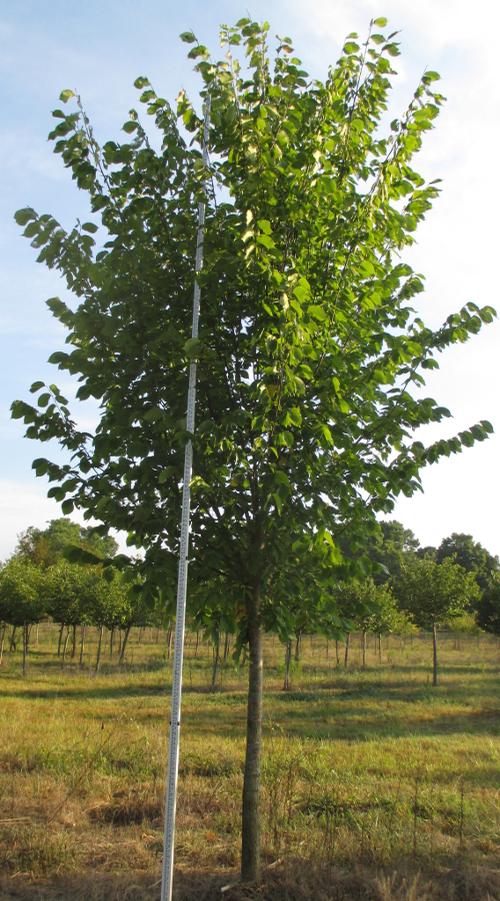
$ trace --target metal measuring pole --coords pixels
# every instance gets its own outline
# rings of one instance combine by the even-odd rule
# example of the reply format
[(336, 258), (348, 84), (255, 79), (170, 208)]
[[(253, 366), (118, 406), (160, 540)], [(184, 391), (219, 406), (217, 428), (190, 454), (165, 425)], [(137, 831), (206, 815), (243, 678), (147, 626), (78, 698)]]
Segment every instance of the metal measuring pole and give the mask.
[[(178, 773), (183, 660), (190, 520), (190, 487), (193, 451), (191, 438), (186, 442), (184, 465), (177, 598), (170, 727), (169, 752), (165, 804), (165, 818), (161, 894), (161, 901), (172, 901), (176, 801)], [(198, 204), (198, 222), (195, 265), (195, 280), (193, 301), (192, 338), (198, 338), (198, 327), (200, 303), (200, 289), (197, 276), (202, 266), (204, 236), (205, 204), (203, 200)], [(189, 380), (187, 406), (186, 427), (187, 432), (192, 435), (194, 431), (196, 385), (196, 361), (191, 361), (189, 369)], [(205, 99), (203, 144), (203, 163), (206, 168), (208, 164), (208, 141), (210, 106), (210, 94)]]

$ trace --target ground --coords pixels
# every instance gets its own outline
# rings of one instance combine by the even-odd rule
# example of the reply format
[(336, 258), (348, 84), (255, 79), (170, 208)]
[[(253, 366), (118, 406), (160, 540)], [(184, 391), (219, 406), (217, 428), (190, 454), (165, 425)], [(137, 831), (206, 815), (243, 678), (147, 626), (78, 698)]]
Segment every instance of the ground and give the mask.
[[(495, 901), (500, 898), (500, 861), (498, 855), (499, 722), (498, 705), (499, 642), (494, 636), (441, 636), (441, 683), (431, 687), (431, 637), (383, 638), (381, 663), (375, 639), (370, 639), (366, 670), (360, 668), (358, 637), (353, 637), (349, 670), (336, 663), (335, 644), (319, 637), (303, 639), (301, 660), (292, 673), (292, 690), (283, 692), (283, 647), (270, 637), (266, 644), (264, 779), (262, 818), (264, 869), (262, 886), (243, 891), (237, 884), (244, 737), (246, 667), (236, 668), (229, 657), (214, 692), (210, 692), (211, 647), (189, 634), (186, 650), (176, 848), (176, 900), (245, 898), (336, 901), (345, 899)], [(44, 623), (32, 637), (33, 649), (26, 678), (22, 678), (20, 653), (5, 654), (0, 678), (0, 899), (158, 899), (161, 861), (163, 792), (169, 709), (170, 664), (165, 659), (166, 636), (151, 629), (133, 632), (122, 669), (104, 653), (102, 672), (94, 674), (95, 635), (88, 636), (84, 666), (69, 657), (61, 668), (55, 627)]]

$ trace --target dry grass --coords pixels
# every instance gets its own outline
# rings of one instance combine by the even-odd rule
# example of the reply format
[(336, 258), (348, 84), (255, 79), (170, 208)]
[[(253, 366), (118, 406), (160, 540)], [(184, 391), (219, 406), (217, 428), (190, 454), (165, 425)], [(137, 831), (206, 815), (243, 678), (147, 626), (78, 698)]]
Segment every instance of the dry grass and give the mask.
[[(265, 869), (263, 885), (249, 889), (238, 886), (239, 825), (245, 721), (245, 672), (227, 665), (219, 691), (209, 694), (210, 649), (190, 639), (186, 659), (178, 813), (176, 895), (178, 901), (201, 899), (289, 899), (403, 901), (497, 901), (500, 897), (498, 846), (498, 642), (489, 638), (450, 638), (442, 642), (442, 685), (435, 690), (429, 685), (429, 641), (391, 639), (380, 666), (372, 648), (367, 671), (360, 671), (355, 654), (350, 672), (335, 667), (334, 655), (321, 639), (305, 640), (303, 661), (292, 674), (293, 692), (282, 692), (282, 650), (276, 642), (267, 642), (266, 716), (262, 821)], [(63, 672), (51, 653), (55, 632), (45, 625), (26, 680), (19, 676), (19, 656), (8, 657), (0, 676), (0, 899), (158, 899), (169, 675), (155, 633), (132, 637), (128, 666), (120, 671), (112, 660), (98, 676), (70, 661)]]

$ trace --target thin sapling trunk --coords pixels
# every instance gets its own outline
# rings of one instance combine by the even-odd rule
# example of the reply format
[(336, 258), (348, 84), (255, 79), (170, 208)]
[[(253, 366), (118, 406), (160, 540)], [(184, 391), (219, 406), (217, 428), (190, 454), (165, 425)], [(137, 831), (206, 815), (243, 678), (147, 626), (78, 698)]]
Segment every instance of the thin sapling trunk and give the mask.
[(437, 686), (438, 682), (438, 660), (437, 637), (437, 628), (436, 623), (433, 623), (432, 631), (433, 639), (433, 686)]
[(130, 633), (131, 629), (131, 625), (128, 625), (125, 630), (122, 641), (121, 646), (119, 659), (119, 663), (121, 666), (124, 662), (125, 652)]
[(260, 586), (255, 586), (247, 602), (249, 650), (250, 661), (247, 712), (247, 726), (246, 749), (244, 773), (242, 821), (242, 846), (241, 877), (244, 882), (257, 882), (260, 876), (260, 788), (261, 754), (263, 672), (263, 638), (260, 617)]
[(349, 652), (350, 642), (350, 633), (346, 633), (345, 643), (344, 664), (344, 668), (347, 669), (348, 663)]
[(99, 634), (97, 652), (95, 668), (96, 674), (100, 669), (101, 653), (102, 648), (103, 628), (103, 624), (99, 628)]

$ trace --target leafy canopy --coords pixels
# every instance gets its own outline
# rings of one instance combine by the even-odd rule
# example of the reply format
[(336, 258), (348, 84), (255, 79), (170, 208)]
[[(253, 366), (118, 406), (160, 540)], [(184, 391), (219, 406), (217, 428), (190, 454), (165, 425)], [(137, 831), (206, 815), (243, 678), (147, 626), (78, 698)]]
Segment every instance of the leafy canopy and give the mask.
[[(201, 78), (201, 97), (211, 97), (208, 173), (201, 158), (202, 119), (196, 105), (181, 90), (174, 110), (142, 76), (136, 80), (141, 105), (156, 129), (152, 138), (133, 109), (123, 127), (124, 138), (98, 143), (78, 97), (64, 90), (60, 100), (73, 103), (73, 110), (55, 109), (54, 148), (89, 201), (90, 219), (67, 230), (49, 214), (23, 208), (15, 216), (43, 263), (61, 273), (75, 300), (72, 306), (52, 297), (47, 306), (67, 329), (67, 348), (53, 353), (51, 362), (78, 381), (77, 397), (97, 399), (100, 419), (93, 433), (81, 430), (58, 386), (34, 382), (35, 402), (15, 401), (12, 415), (25, 421), (28, 438), (57, 441), (70, 455), (63, 466), (40, 457), (33, 465), (37, 474), (49, 476), (51, 494), (69, 514), (74, 507), (129, 535), (129, 542), (145, 549), (145, 568), (166, 586), (172, 578), (178, 541), (188, 363), (198, 360), (197, 423), (194, 445), (191, 584), (194, 595), (207, 578), (221, 579), (240, 619), (245, 615), (241, 600), (257, 583), (264, 596), (279, 597), (273, 585), (277, 567), (283, 584), (288, 570), (321, 589), (321, 573), (342, 562), (340, 540), (359, 575), (367, 568), (362, 547), (376, 528), (376, 513), (392, 511), (396, 497), (419, 490), (421, 468), (488, 436), (488, 421), (427, 446), (414, 438), (415, 429), (451, 415), (431, 398), (414, 395), (446, 346), (469, 339), (495, 312), (469, 303), (433, 331), (415, 313), (412, 306), (424, 280), (401, 258), (439, 191), (437, 182), (425, 182), (412, 163), (443, 102), (434, 71), (424, 74), (406, 111), (382, 133), (398, 49), (383, 20), (374, 20), (365, 44), (352, 34), (323, 82), (308, 76), (287, 37), (269, 51), (267, 25), (244, 19), (220, 32), (225, 55), (217, 61), (190, 31), (182, 35)], [(205, 264), (200, 277), (202, 308), (199, 340), (190, 338), (197, 203), (206, 196)]]
[(446, 621), (462, 614), (479, 600), (480, 591), (473, 573), (469, 573), (462, 567), (448, 558), (437, 564), (430, 556), (420, 557), (408, 555), (401, 567), (401, 572), (397, 582), (396, 592), (401, 608), (409, 613), (418, 627), (426, 629), (441, 625)]

